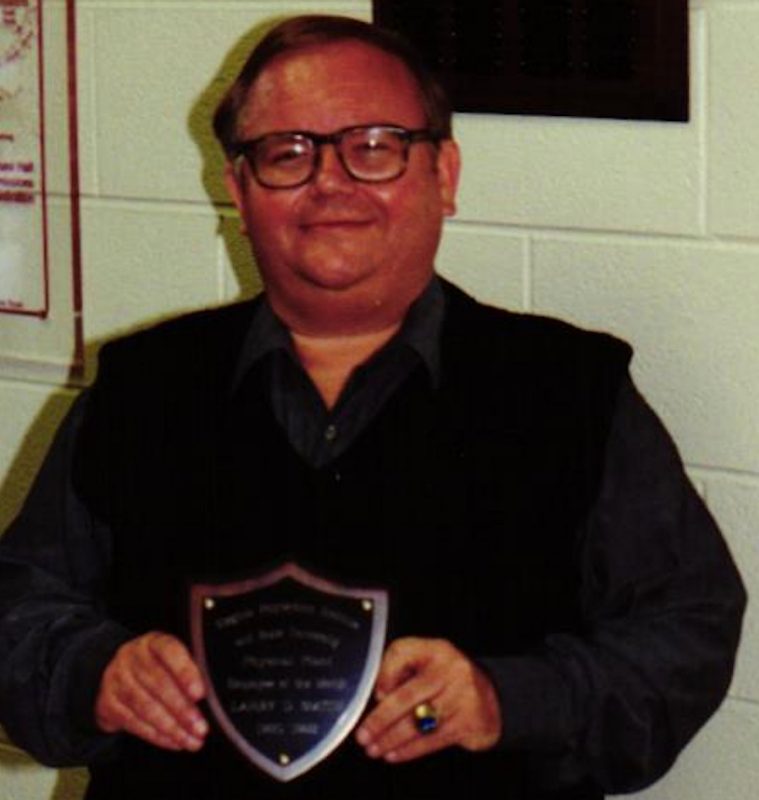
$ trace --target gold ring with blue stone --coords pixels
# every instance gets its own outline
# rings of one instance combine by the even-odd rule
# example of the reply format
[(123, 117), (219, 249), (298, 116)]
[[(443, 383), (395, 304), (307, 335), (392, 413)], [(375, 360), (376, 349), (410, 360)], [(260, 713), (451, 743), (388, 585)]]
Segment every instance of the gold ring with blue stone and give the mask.
[(421, 734), (426, 735), (432, 733), (438, 728), (439, 722), (438, 712), (432, 703), (424, 702), (416, 705), (413, 710), (413, 716), (415, 727)]

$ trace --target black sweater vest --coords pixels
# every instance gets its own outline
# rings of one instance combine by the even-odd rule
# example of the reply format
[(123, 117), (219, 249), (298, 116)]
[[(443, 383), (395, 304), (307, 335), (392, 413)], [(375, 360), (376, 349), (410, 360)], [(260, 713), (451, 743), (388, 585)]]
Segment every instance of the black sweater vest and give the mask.
[[(161, 628), (187, 639), (187, 589), (190, 582), (229, 580), (289, 557), (346, 583), (388, 586), (391, 597), (389, 638), (407, 635), (447, 638), (470, 655), (497, 657), (530, 651), (549, 632), (579, 632), (578, 583), (578, 533), (598, 490), (606, 437), (618, 386), (629, 359), (629, 348), (608, 336), (586, 333), (555, 321), (485, 308), (447, 285), (440, 386), (433, 388), (423, 368), (414, 372), (345, 454), (323, 469), (312, 469), (293, 451), (271, 413), (260, 369), (254, 369), (236, 386), (232, 378), (250, 316), (250, 304), (185, 317), (105, 347), (78, 448), (74, 481), (83, 500), (112, 529), (112, 567), (108, 582), (108, 613), (138, 633)], [(94, 768), (89, 798), (274, 798), (415, 800), (450, 797), (599, 798), (597, 790), (572, 789), (560, 794), (540, 794), (533, 786), (533, 757), (501, 751), (475, 755), (452, 749), (405, 766), (371, 763), (349, 740), (325, 763), (291, 784), (278, 785), (242, 761), (220, 735), (214, 734), (200, 755), (173, 755), (131, 741), (119, 761)]]

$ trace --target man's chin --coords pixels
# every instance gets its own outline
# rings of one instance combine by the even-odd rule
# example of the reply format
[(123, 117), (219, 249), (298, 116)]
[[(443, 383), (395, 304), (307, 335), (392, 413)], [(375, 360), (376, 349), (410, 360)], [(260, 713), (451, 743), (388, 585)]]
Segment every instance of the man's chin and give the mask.
[(371, 278), (374, 271), (363, 268), (340, 266), (323, 266), (302, 269), (300, 275), (304, 283), (313, 290), (335, 293), (345, 293), (354, 290), (360, 290)]

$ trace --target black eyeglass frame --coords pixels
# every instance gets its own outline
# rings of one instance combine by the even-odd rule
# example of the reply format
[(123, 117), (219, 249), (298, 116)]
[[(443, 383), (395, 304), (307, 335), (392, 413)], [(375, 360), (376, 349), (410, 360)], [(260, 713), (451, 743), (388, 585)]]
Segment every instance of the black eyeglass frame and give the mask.
[[(328, 134), (322, 134), (305, 130), (295, 130), (268, 133), (254, 139), (244, 140), (234, 143), (232, 153), (233, 159), (245, 158), (255, 180), (263, 187), (274, 190), (297, 188), (310, 182), (321, 166), (321, 155), (323, 146), (329, 144), (334, 146), (341, 165), (345, 171), (352, 179), (362, 183), (378, 184), (391, 182), (400, 178), (407, 170), (410, 145), (419, 142), (428, 141), (437, 146), (446, 137), (429, 128), (415, 129), (407, 129), (397, 125), (382, 123), (349, 126)], [(390, 132), (397, 136), (403, 143), (401, 167), (399, 171), (391, 177), (375, 179), (358, 176), (351, 169), (342, 152), (342, 141), (347, 135), (357, 131), (367, 130), (378, 129)], [(267, 183), (259, 174), (255, 158), (255, 151), (263, 141), (289, 136), (298, 136), (310, 142), (313, 149), (310, 169), (306, 177), (294, 183), (285, 185)]]

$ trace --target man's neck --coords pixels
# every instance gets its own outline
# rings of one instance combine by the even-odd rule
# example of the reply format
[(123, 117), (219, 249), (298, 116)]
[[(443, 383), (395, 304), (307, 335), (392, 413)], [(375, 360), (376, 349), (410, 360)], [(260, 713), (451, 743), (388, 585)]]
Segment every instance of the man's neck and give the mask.
[(354, 369), (369, 360), (400, 329), (401, 321), (376, 331), (353, 334), (312, 335), (291, 331), (296, 352), (301, 363), (319, 392), (326, 406), (331, 409), (335, 404)]

